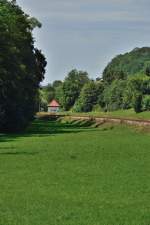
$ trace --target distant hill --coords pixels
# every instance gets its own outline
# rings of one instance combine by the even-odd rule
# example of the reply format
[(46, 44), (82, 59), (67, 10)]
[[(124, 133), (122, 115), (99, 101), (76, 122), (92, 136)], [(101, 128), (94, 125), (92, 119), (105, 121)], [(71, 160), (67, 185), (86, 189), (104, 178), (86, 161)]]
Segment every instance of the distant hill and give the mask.
[(142, 48), (136, 48), (134, 49), (130, 52), (123, 54), (119, 55), (112, 59), (112, 61), (108, 64), (104, 70), (103, 75), (103, 79), (107, 81), (111, 81), (118, 77), (120, 72), (122, 77), (125, 76), (133, 75), (137, 73), (145, 73), (146, 68), (149, 67), (150, 67), (150, 47), (144, 47)]

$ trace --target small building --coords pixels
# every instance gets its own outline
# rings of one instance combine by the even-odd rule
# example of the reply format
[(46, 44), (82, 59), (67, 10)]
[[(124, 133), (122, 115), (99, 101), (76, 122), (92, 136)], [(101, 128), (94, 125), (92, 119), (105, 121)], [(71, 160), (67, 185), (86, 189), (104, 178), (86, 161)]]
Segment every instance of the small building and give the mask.
[(61, 111), (60, 110), (60, 105), (56, 100), (52, 100), (48, 105), (48, 112), (52, 112), (53, 113)]

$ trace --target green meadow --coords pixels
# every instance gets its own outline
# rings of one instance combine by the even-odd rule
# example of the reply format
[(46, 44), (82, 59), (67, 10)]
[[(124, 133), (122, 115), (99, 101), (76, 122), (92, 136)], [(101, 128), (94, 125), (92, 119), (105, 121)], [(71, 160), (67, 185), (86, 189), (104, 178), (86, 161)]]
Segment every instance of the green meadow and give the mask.
[(99, 111), (95, 111), (94, 113), (94, 111), (86, 113), (82, 113), (66, 112), (65, 113), (63, 112), (58, 114), (67, 115), (75, 115), (80, 116), (80, 115), (99, 117), (111, 117), (116, 118), (131, 119), (135, 119), (150, 120), (150, 111), (145, 111), (138, 113), (136, 113), (133, 109), (130, 109), (126, 110), (120, 110), (107, 112)]
[(72, 122), (58, 121), (35, 120), (31, 126), (22, 134), (11, 135), (0, 134), (0, 225), (150, 225), (150, 134), (147, 132), (142, 132), (135, 128), (119, 125), (104, 124), (98, 128), (94, 128), (85, 122), (73, 121)]

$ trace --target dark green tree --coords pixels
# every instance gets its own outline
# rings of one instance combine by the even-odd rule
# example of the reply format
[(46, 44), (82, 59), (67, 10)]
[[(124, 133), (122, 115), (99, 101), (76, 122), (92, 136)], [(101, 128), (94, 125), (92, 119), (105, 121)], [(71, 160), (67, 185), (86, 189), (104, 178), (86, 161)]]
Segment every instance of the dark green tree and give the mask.
[(46, 61), (44, 56), (39, 50), (34, 47), (34, 40), (32, 35), (32, 31), (35, 26), (40, 26), (40, 23), (35, 19), (31, 18), (23, 12), (21, 8), (17, 5), (15, 1), (0, 0), (0, 131), (18, 131), (24, 128), (33, 118), (34, 114), (37, 109), (38, 105), (38, 93), (39, 83), (43, 80), (45, 71)]
[(47, 102), (48, 103), (54, 99), (55, 97), (55, 91), (54, 87), (50, 84), (47, 85), (47, 86), (43, 88), (43, 90), (45, 93), (45, 95)]
[(74, 70), (72, 70), (67, 76), (64, 81), (62, 86), (63, 94), (62, 98), (61, 99), (61, 104), (64, 108), (66, 110), (70, 110), (73, 106), (75, 102), (78, 98), (80, 94), (81, 90), (85, 83), (87, 83), (89, 80), (87, 72), (80, 71)]
[(144, 95), (142, 101), (142, 108), (144, 111), (148, 110), (146, 111), (150, 111), (150, 95)]
[(97, 84), (93, 81), (89, 81), (91, 82), (86, 83), (82, 89), (81, 93), (80, 94), (79, 98), (76, 102), (74, 106), (73, 110), (77, 112), (88, 112), (92, 111), (94, 105), (96, 105), (98, 97), (98, 91), (96, 85)]
[[(135, 111), (136, 112), (140, 112), (143, 110), (141, 109), (148, 110), (150, 109), (145, 107), (145, 106), (149, 104), (146, 103), (145, 105), (145, 101), (143, 102), (143, 99), (145, 99), (144, 96), (146, 96), (150, 94), (150, 78), (148, 76), (141, 74), (137, 74), (136, 76), (132, 76), (132, 77), (128, 79), (127, 84), (127, 89), (125, 93), (130, 93), (130, 97), (129, 99)], [(144, 107), (142, 106), (142, 102), (144, 105)]]
[(143, 97), (141, 93), (139, 92), (135, 92), (133, 98), (134, 99), (133, 104), (134, 109), (136, 113), (138, 113), (142, 111), (142, 99)]
[(126, 89), (126, 81), (122, 80), (114, 80), (111, 84), (106, 86), (104, 91), (103, 94), (104, 100), (103, 98), (105, 105), (105, 110), (108, 111), (112, 111), (120, 109), (124, 109), (124, 103), (123, 101), (124, 93)]
[(150, 62), (148, 62), (147, 64), (146, 62), (145, 70), (145, 74), (150, 77)]
[(124, 53), (126, 54), (119, 55), (112, 59), (110, 63), (108, 63), (108, 64), (104, 70), (103, 74), (103, 78), (105, 82), (111, 83), (113, 80), (118, 79), (125, 79), (129, 76), (131, 76), (138, 73), (142, 73), (144, 74), (146, 70), (147, 75), (149, 74), (150, 58), (150, 48), (148, 47), (144, 47), (142, 48), (136, 48), (130, 52)]
[(62, 81), (60, 80), (55, 80), (52, 85), (54, 89), (62, 85)]
[(95, 85), (96, 85), (97, 99), (97, 103), (102, 109), (105, 105), (104, 100), (104, 94), (105, 84), (103, 80), (101, 79), (96, 79)]

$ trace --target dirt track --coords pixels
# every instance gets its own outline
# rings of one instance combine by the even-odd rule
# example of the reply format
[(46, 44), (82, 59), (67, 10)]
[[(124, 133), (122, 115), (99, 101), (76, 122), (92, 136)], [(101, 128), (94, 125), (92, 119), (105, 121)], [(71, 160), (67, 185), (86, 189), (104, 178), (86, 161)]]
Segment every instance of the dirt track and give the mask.
[(122, 124), (126, 124), (140, 126), (150, 126), (150, 120), (136, 119), (127, 118), (111, 117), (103, 117), (89, 116), (81, 115), (83, 116), (71, 115), (52, 114), (46, 113), (40, 113), (42, 114), (37, 114), (37, 117), (40, 118), (57, 118), (61, 117), (64, 118), (62, 117), (66, 118), (65, 117), (71, 120), (92, 120), (96, 122), (97, 123), (111, 123)]
[(138, 125), (139, 126), (150, 126), (150, 120), (133, 119), (123, 118), (106, 117), (98, 117), (82, 116), (69, 116), (70, 119), (75, 120), (95, 120), (96, 123), (103, 123), (107, 122), (120, 124)]

